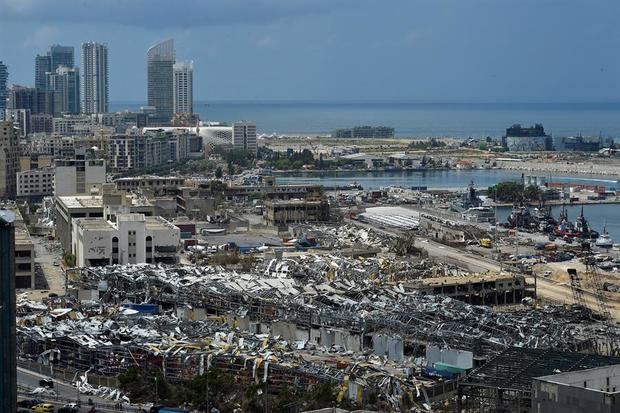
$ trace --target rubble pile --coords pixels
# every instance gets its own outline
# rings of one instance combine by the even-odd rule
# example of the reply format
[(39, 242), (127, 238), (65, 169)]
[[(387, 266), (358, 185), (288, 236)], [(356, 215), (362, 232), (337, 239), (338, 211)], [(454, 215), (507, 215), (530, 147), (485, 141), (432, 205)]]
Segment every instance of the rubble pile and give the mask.
[(21, 358), (35, 359), (42, 363), (77, 369), (80, 374), (74, 384), (82, 394), (129, 402), (128, 398), (116, 389), (91, 385), (88, 381), (88, 375), (114, 376), (130, 368), (158, 368), (171, 380), (190, 379), (210, 368), (215, 367), (231, 371), (250, 382), (264, 382), (269, 378), (271, 385), (296, 383), (304, 385), (325, 381), (340, 382), (347, 391), (349, 386), (360, 385), (375, 389), (379, 386), (387, 389), (382, 395), (387, 403), (397, 409), (402, 394), (420, 394), (423, 385), (432, 385), (433, 381), (422, 377), (418, 368), (416, 374), (405, 374), (404, 365), (416, 366), (411, 358), (397, 362), (372, 354), (354, 353), (335, 346), (325, 347), (303, 340), (286, 340), (263, 333), (251, 333), (229, 325), (222, 316), (200, 321), (178, 319), (173, 310), (161, 315), (147, 315), (116, 305), (108, 305), (96, 310), (92, 307), (83, 311), (81, 307), (51, 310), (29, 309), (28, 314), (18, 318), (17, 335)]
[(404, 281), (417, 280), (422, 278), (466, 275), (469, 273), (461, 271), (454, 265), (442, 263), (436, 263), (432, 260), (426, 259), (418, 261), (408, 261), (398, 260), (393, 257), (363, 258), (354, 259), (337, 255), (328, 255), (309, 254), (299, 257), (289, 257), (282, 259), (273, 259), (265, 262), (258, 268), (258, 272), (263, 274), (267, 277), (280, 278), (291, 277), (316, 281), (350, 280), (358, 282), (370, 281), (376, 283), (388, 281)]
[(231, 272), (212, 267), (131, 265), (81, 269), (75, 285), (81, 289), (96, 290), (103, 280), (109, 286), (102, 299), (112, 302), (156, 303), (163, 306), (176, 306), (181, 303), (219, 314), (234, 314), (267, 323), (283, 320), (302, 326), (319, 326), (327, 328), (344, 328), (351, 333), (390, 332), (414, 343), (436, 343), (457, 348), (474, 348), (479, 355), (509, 346), (540, 348), (549, 347), (570, 351), (595, 337), (596, 323), (585, 322), (579, 310), (567, 311), (562, 307), (546, 307), (541, 310), (529, 308), (525, 311), (498, 313), (488, 307), (474, 306), (449, 298), (408, 292), (398, 283), (378, 283), (369, 279), (326, 278), (315, 281), (290, 278), (268, 278), (263, 275)]
[(394, 238), (368, 229), (360, 228), (350, 225), (329, 226), (323, 225), (313, 225), (306, 228), (314, 234), (322, 247), (330, 249), (338, 249), (358, 247), (365, 248), (377, 248), (386, 250), (392, 245)]

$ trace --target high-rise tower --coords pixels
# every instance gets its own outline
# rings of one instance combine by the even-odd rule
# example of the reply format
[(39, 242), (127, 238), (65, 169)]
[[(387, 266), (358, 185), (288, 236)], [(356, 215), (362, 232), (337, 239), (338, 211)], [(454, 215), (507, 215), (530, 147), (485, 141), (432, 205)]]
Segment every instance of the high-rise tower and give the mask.
[(174, 70), (174, 113), (193, 113), (193, 61), (187, 61), (185, 62), (175, 63), (173, 68)]
[(173, 39), (168, 39), (149, 48), (147, 52), (147, 95), (148, 105), (155, 107), (155, 122), (162, 124), (170, 122), (173, 116), (174, 103), (173, 92), (173, 67), (175, 60), (174, 44)]
[(108, 111), (108, 52), (107, 45), (98, 43), (82, 43), (81, 66), (82, 66), (81, 87), (81, 99), (80, 103), (82, 113), (90, 114), (95, 113), (104, 113)]
[(7, 66), (0, 61), (0, 120), (4, 119), (5, 112), (7, 101), (8, 92), (7, 88), (8, 76), (8, 70)]

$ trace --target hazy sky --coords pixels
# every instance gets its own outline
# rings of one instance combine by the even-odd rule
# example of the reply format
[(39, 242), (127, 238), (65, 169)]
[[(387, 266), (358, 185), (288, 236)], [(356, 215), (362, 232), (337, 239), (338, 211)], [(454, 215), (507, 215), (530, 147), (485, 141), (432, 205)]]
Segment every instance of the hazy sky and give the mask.
[(153, 43), (171, 37), (175, 39), (178, 60), (194, 59), (195, 100), (323, 100), (502, 101), (620, 101), (620, 0), (165, 0), (0, 0), (0, 60), (9, 66), (10, 83), (30, 85), (34, 83), (34, 55), (46, 52), (51, 44), (74, 45), (79, 63), (79, 45), (86, 41), (106, 42), (109, 47), (110, 75), (110, 100), (115, 101), (144, 101), (146, 94), (146, 50)]

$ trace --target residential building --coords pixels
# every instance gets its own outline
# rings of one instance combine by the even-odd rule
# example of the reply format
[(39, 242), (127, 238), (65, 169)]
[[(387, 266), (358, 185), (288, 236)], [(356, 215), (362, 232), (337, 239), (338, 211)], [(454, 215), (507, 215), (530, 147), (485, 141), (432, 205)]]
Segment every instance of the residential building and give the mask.
[(29, 155), (19, 155), (19, 166), (18, 171), (21, 172), (44, 167), (49, 167), (53, 166), (53, 156), (45, 153), (32, 153)]
[(12, 211), (5, 209), (0, 209), (0, 335), (0, 381), (0, 412), (15, 412), (17, 400), (17, 379), (15, 326), (16, 314), (15, 275), (15, 231), (14, 227), (15, 215)]
[(69, 159), (55, 159), (55, 169), (54, 192), (56, 196), (79, 195), (84, 194), (99, 193), (99, 190), (106, 181), (106, 168), (104, 159), (88, 159), (84, 153), (79, 154), (77, 149), (75, 158)]
[(47, 85), (47, 90), (54, 92), (54, 113), (62, 113), (77, 114), (81, 111), (79, 102), (80, 96), (79, 70), (76, 68), (72, 68), (64, 66), (59, 66), (55, 72), (48, 72), (46, 75)]
[(18, 168), (18, 163), (19, 143), (17, 134), (12, 122), (8, 121), (0, 121), (0, 199), (13, 199), (16, 195), (16, 175)]
[(100, 218), (77, 218), (73, 220), (72, 252), (76, 259), (76, 265), (80, 267), (102, 266), (113, 264), (160, 263), (171, 264), (178, 263), (178, 253), (180, 241), (180, 229), (161, 217), (146, 217), (142, 214), (118, 214), (115, 222)]
[(33, 113), (38, 113), (38, 96), (37, 89), (33, 88), (16, 85), (13, 85), (8, 91), (8, 98), (7, 109), (29, 109)]
[(38, 133), (51, 134), (53, 131), (53, 116), (50, 114), (41, 113), (37, 114), (31, 114), (31, 133), (36, 134), (34, 133)]
[(65, 115), (61, 117), (54, 117), (52, 121), (52, 130), (54, 134), (69, 135), (89, 135), (100, 130), (105, 129), (95, 123), (90, 116), (76, 115)]
[(106, 44), (90, 42), (82, 44), (82, 63), (81, 106), (82, 113), (90, 114), (103, 113), (108, 112), (108, 99), (109, 95), (108, 78), (108, 50)]
[(236, 122), (232, 124), (232, 143), (233, 147), (255, 152), (257, 151), (256, 128), (256, 124), (253, 122), (242, 121), (240, 122)]
[(8, 74), (8, 70), (7, 66), (0, 61), (0, 120), (3, 120), (4, 118), (7, 101), (7, 92)]
[(58, 134), (34, 134), (31, 139), (31, 150), (39, 154), (47, 154), (54, 158), (64, 158), (75, 152), (75, 137), (71, 136), (65, 136)]
[(5, 119), (8, 121), (12, 121), (16, 130), (18, 137), (24, 137), (28, 136), (31, 132), (31, 113), (30, 109), (5, 109)]
[(17, 172), (17, 197), (40, 198), (53, 195), (54, 191), (54, 180), (55, 172), (54, 168), (49, 166), (23, 171)]
[(117, 172), (128, 171), (134, 169), (136, 162), (135, 158), (136, 154), (135, 147), (135, 140), (133, 136), (117, 135), (110, 138), (108, 144), (108, 157), (107, 161), (109, 169)]
[(8, 100), (7, 109), (26, 109), (30, 110), (31, 114), (38, 114), (40, 113), (53, 114), (54, 92), (47, 91), (35, 88), (13, 85), (8, 92)]
[(174, 44), (173, 39), (168, 39), (149, 48), (147, 52), (147, 95), (148, 105), (155, 108), (155, 116), (154, 121), (160, 124), (166, 124), (170, 122), (174, 113), (173, 67), (175, 60)]
[(169, 190), (173, 190), (184, 185), (185, 179), (181, 177), (169, 176), (164, 176), (142, 175), (143, 176), (125, 177), (114, 180), (114, 184), (116, 185), (116, 189), (122, 191), (134, 191), (146, 188), (152, 190), (154, 194), (164, 193)]
[(173, 108), (174, 114), (184, 113), (191, 114), (193, 113), (193, 61), (187, 61), (185, 62), (175, 63), (173, 67), (174, 77), (174, 95)]

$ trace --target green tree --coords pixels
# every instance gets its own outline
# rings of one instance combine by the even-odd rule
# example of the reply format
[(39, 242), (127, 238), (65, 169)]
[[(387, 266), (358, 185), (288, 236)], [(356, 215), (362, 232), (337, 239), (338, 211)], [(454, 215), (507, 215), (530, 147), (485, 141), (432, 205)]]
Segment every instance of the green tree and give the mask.
[(219, 166), (218, 166), (215, 171), (215, 177), (219, 179), (222, 178), (223, 174), (222, 168)]

